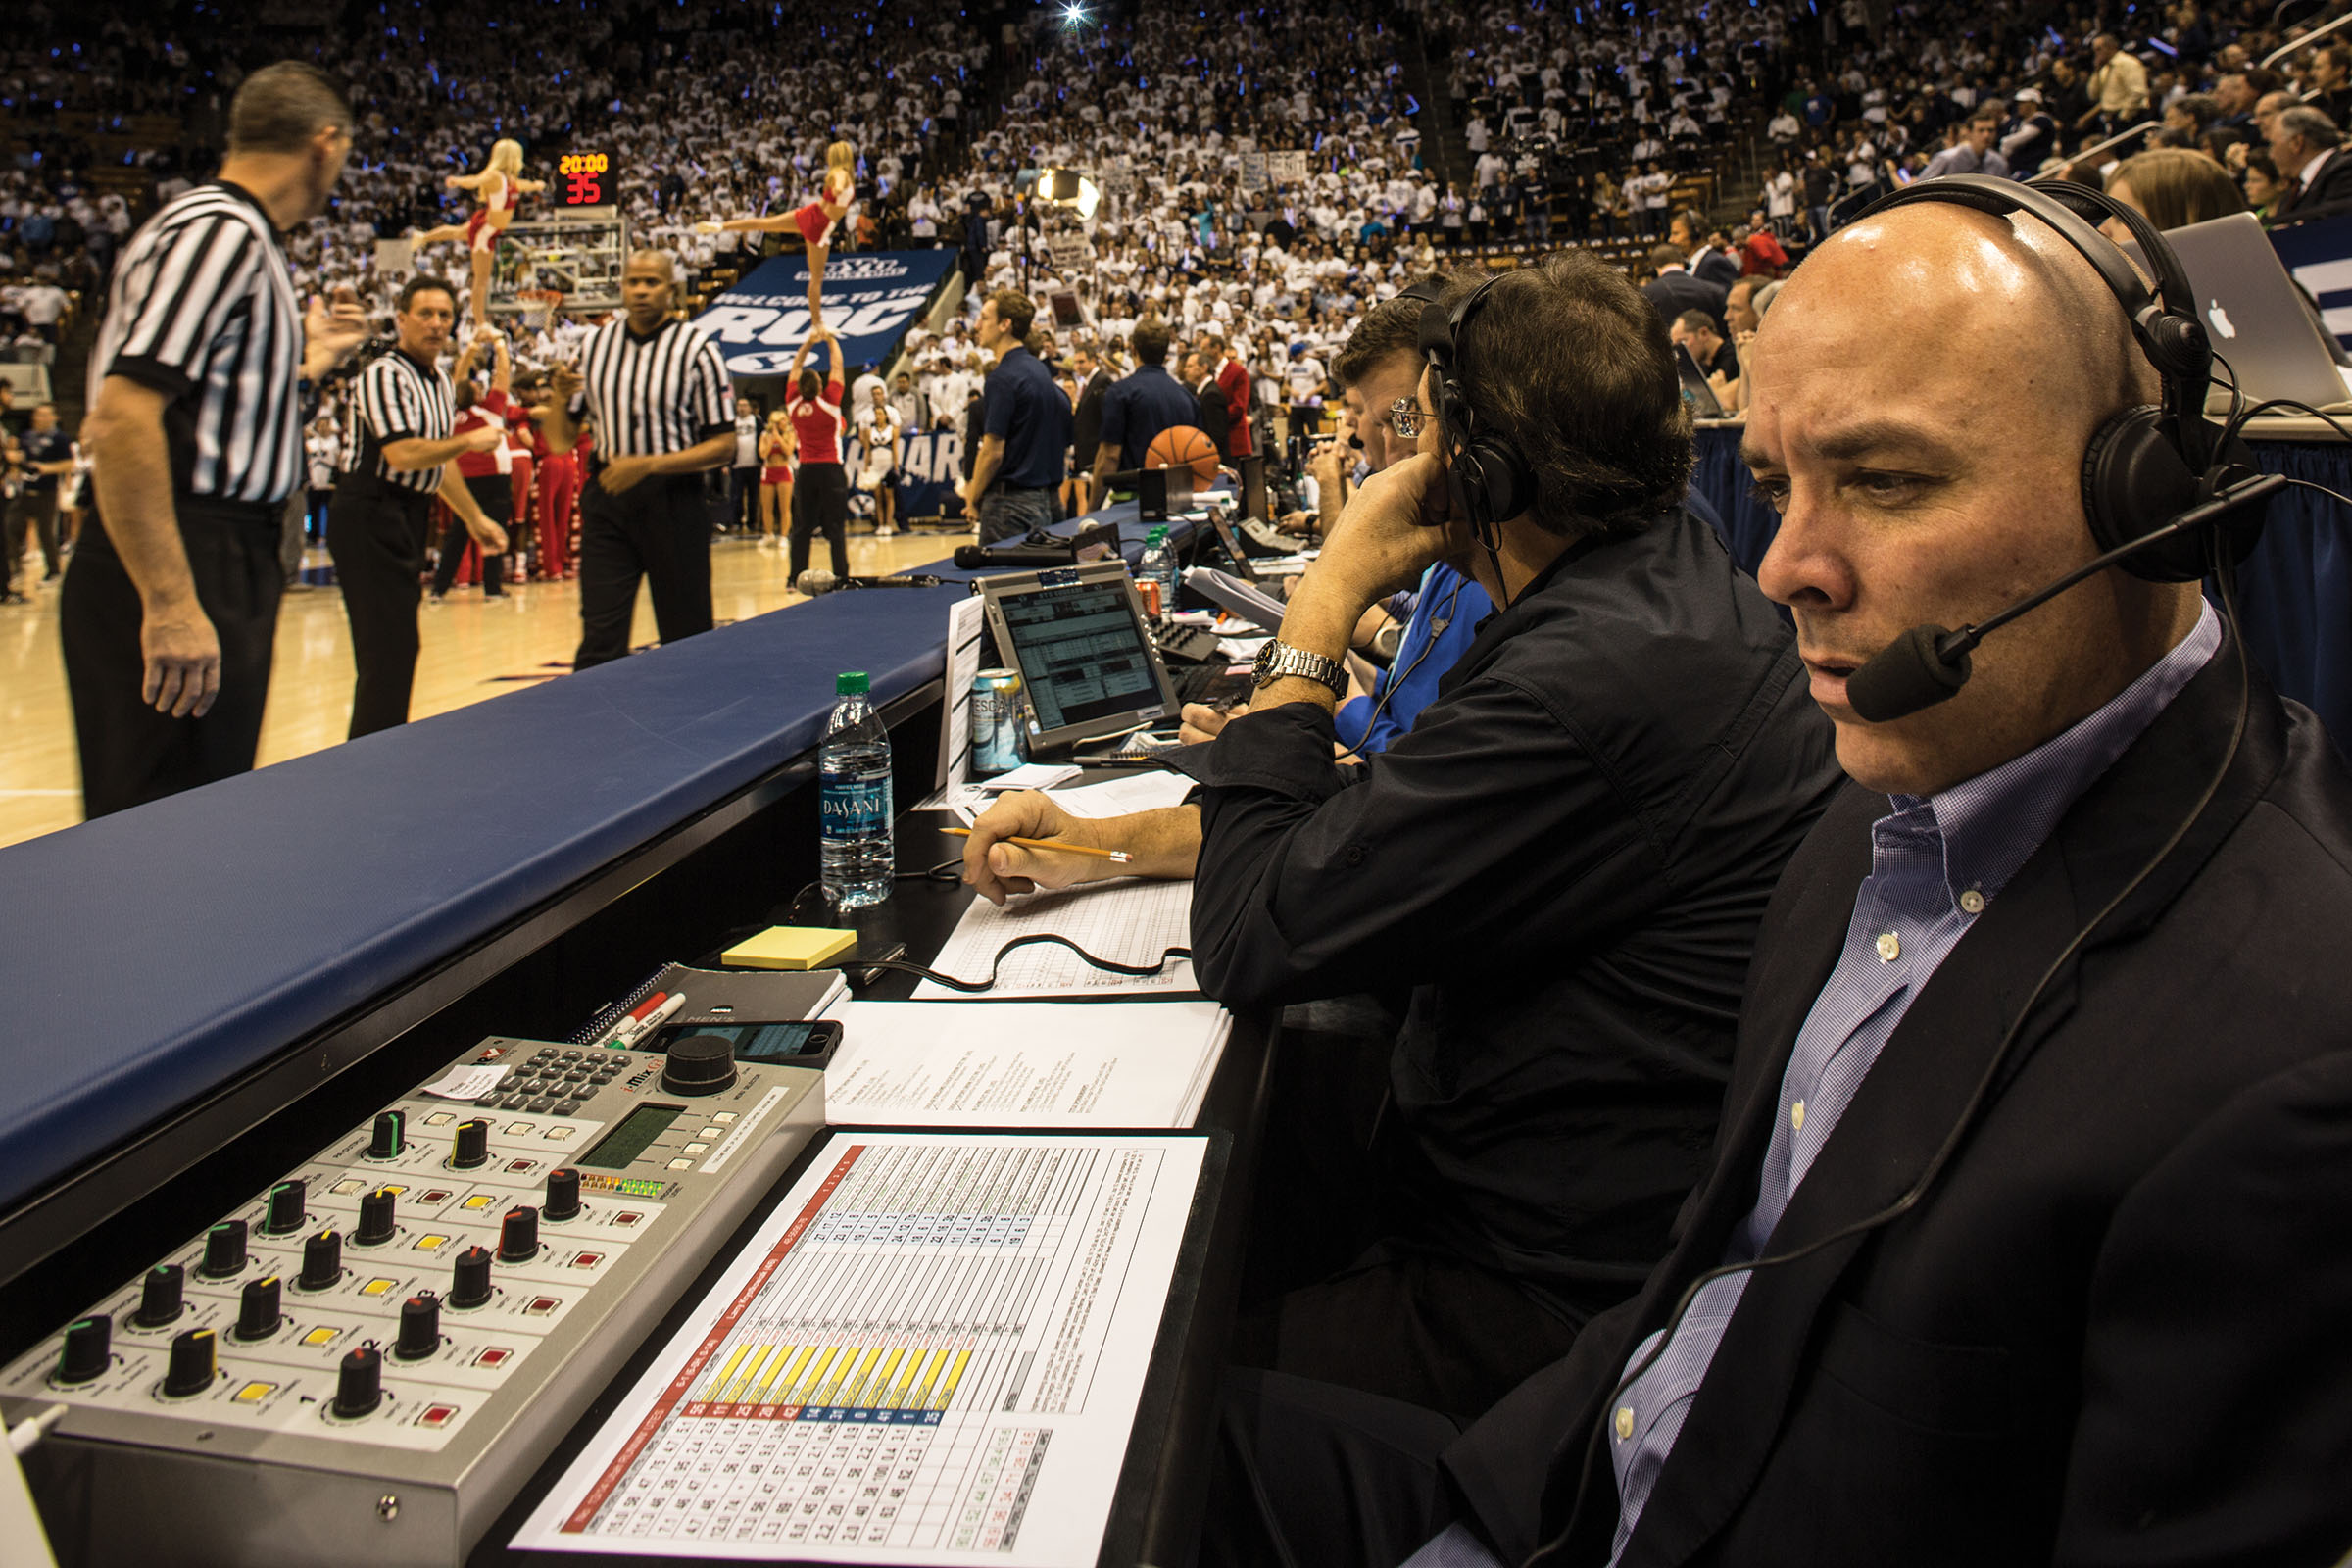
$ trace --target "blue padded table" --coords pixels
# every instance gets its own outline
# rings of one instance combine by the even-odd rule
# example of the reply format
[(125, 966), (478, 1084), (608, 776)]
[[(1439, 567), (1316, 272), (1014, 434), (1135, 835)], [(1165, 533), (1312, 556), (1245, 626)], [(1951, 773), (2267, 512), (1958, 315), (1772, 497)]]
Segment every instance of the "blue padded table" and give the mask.
[[(2352, 745), (2352, 511), (2313, 491), (2292, 489), (2273, 500), (2262, 538), (2240, 571), (2240, 611), (2248, 647), (2278, 691), (2317, 711), (2341, 752)], [(1742, 567), (1754, 573), (1777, 532), (1778, 518), (1753, 493), (1748, 472), (1738, 457), (1741, 426), (1728, 423), (1699, 429), (1693, 486), (1715, 504), (1725, 544)], [(2259, 419), (2252, 424), (2250, 442), (2260, 467), (2352, 495), (2352, 446), (2313, 419)]]
[(8, 1073), (0, 1084), (0, 1208), (8, 1207), (126, 1138), (478, 940), (815, 746), (842, 668), (867, 669), (878, 707), (941, 678), (946, 615), (957, 587), (828, 597), (0, 851), (0, 978), (14, 1014)]

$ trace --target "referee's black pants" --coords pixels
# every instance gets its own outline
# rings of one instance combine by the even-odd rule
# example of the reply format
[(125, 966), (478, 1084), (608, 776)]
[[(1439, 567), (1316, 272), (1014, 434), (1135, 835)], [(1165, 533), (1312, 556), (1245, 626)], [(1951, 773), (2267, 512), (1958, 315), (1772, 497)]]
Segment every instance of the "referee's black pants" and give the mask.
[[(514, 516), (514, 482), (511, 475), (495, 473), (484, 476), (464, 476), (463, 483), (486, 516), (508, 530), (511, 545), (519, 551), (522, 534), (522, 519)], [(470, 529), (453, 513), (442, 533), (431, 588), (436, 596), (449, 593), (471, 538)], [(504, 553), (482, 553), (480, 581), (485, 597), (503, 597)]]
[(199, 605), (216, 631), (221, 652), (220, 686), (213, 706), (203, 716), (170, 717), (143, 700), (142, 600), (94, 509), (81, 530), (61, 590), (61, 634), (81, 763), (85, 815), (94, 818), (252, 769), (267, 697), (283, 575), (277, 557), (281, 507), (209, 502), (183, 495), (175, 498), (177, 520)]
[(577, 670), (626, 656), (640, 579), (650, 590), (660, 642), (666, 645), (713, 627), (710, 560), (710, 522), (699, 474), (653, 475), (615, 496), (592, 479), (582, 495), (578, 574), (581, 596), (582, 637), (573, 662)]
[(807, 462), (801, 465), (793, 486), (787, 570), (795, 583), (808, 564), (815, 532), (822, 532), (828, 542), (832, 570), (837, 579), (851, 575), (846, 540), (849, 493), (844, 466), (838, 463)]
[(340, 475), (329, 510), (327, 544), (334, 563), (351, 630), (356, 676), (349, 739), (399, 726), (407, 721), (419, 644), (417, 616), (424, 547), (430, 521), (431, 495), (380, 484), (368, 474)]

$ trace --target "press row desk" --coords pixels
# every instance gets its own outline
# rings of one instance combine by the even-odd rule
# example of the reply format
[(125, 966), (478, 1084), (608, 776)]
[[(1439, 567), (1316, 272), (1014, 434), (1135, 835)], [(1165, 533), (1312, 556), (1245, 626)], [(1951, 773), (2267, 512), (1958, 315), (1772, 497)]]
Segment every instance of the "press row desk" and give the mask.
[[(14, 1353), (217, 1215), (220, 1193), (251, 1191), (485, 1035), (558, 1039), (664, 961), (712, 949), (722, 932), (765, 921), (817, 874), (814, 753), (841, 669), (863, 668), (894, 741), (897, 800), (912, 803), (933, 789), (948, 612), (970, 574), (939, 562), (940, 588), (838, 594), (0, 851), (0, 997), (8, 1018), (0, 1080), (0, 1358)], [(1143, 531), (1131, 504), (1102, 514), (1139, 553)]]

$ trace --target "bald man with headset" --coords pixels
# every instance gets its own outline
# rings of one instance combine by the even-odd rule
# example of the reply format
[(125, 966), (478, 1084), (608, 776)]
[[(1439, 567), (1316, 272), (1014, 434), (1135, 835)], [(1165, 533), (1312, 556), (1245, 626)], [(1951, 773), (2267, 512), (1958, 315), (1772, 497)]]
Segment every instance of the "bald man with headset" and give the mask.
[[(2248, 508), (2104, 565), (2108, 552), (2264, 492), (2202, 415), (2209, 353), (2178, 266), (2136, 214), (2128, 222), (2167, 281), (2161, 308), (2090, 223), (2121, 210), (2094, 193), (1965, 178), (1914, 185), (1838, 234), (1789, 280), (1755, 342), (1744, 460), (1783, 516), (1759, 581), (1793, 613), (1810, 683), (1850, 781), (1783, 876), (1758, 941), (1715, 1169), (1681, 1215), (1675, 1249), (1639, 1294), (1456, 1439), (1431, 1414), (1294, 1386), (1236, 1411), (1256, 1485), (1234, 1509), (1305, 1561), (1491, 1568), (1494, 1563), (2336, 1564), (2352, 1541), (2352, 993), (2340, 942), (2352, 922), (2352, 786), (2314, 715), (2276, 695), (2195, 580), (2247, 546)], [(1246, 1562), (1267, 1544), (1242, 1531), (1210, 1558)], [(1965, 657), (1972, 629), (2032, 604)]]

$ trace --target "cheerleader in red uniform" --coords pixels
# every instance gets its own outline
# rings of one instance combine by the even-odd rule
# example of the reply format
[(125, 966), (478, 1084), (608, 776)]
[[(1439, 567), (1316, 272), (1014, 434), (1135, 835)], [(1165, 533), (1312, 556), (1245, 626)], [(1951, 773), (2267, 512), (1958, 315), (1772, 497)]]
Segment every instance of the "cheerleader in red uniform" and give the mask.
[(824, 330), (821, 301), (821, 285), (833, 227), (846, 215), (855, 192), (855, 149), (850, 142), (838, 141), (827, 147), (827, 168), (817, 200), (789, 213), (696, 224), (699, 233), (798, 230), (808, 245), (808, 298), (812, 332)]
[(448, 225), (412, 236), (416, 248), (452, 241), (464, 241), (468, 249), (472, 282), (470, 314), (476, 327), (486, 324), (491, 273), (500, 237), (513, 220), (522, 195), (546, 190), (546, 182), (521, 179), (522, 149), (513, 138), (495, 141), (485, 170), (478, 174), (446, 176), (444, 183), (450, 188), (473, 190), (481, 203), (464, 225)]
[(760, 549), (779, 549), (784, 546), (786, 525), (790, 515), (793, 479), (792, 466), (798, 444), (787, 413), (780, 408), (771, 414), (759, 444), (761, 466), (760, 510), (761, 523)]

